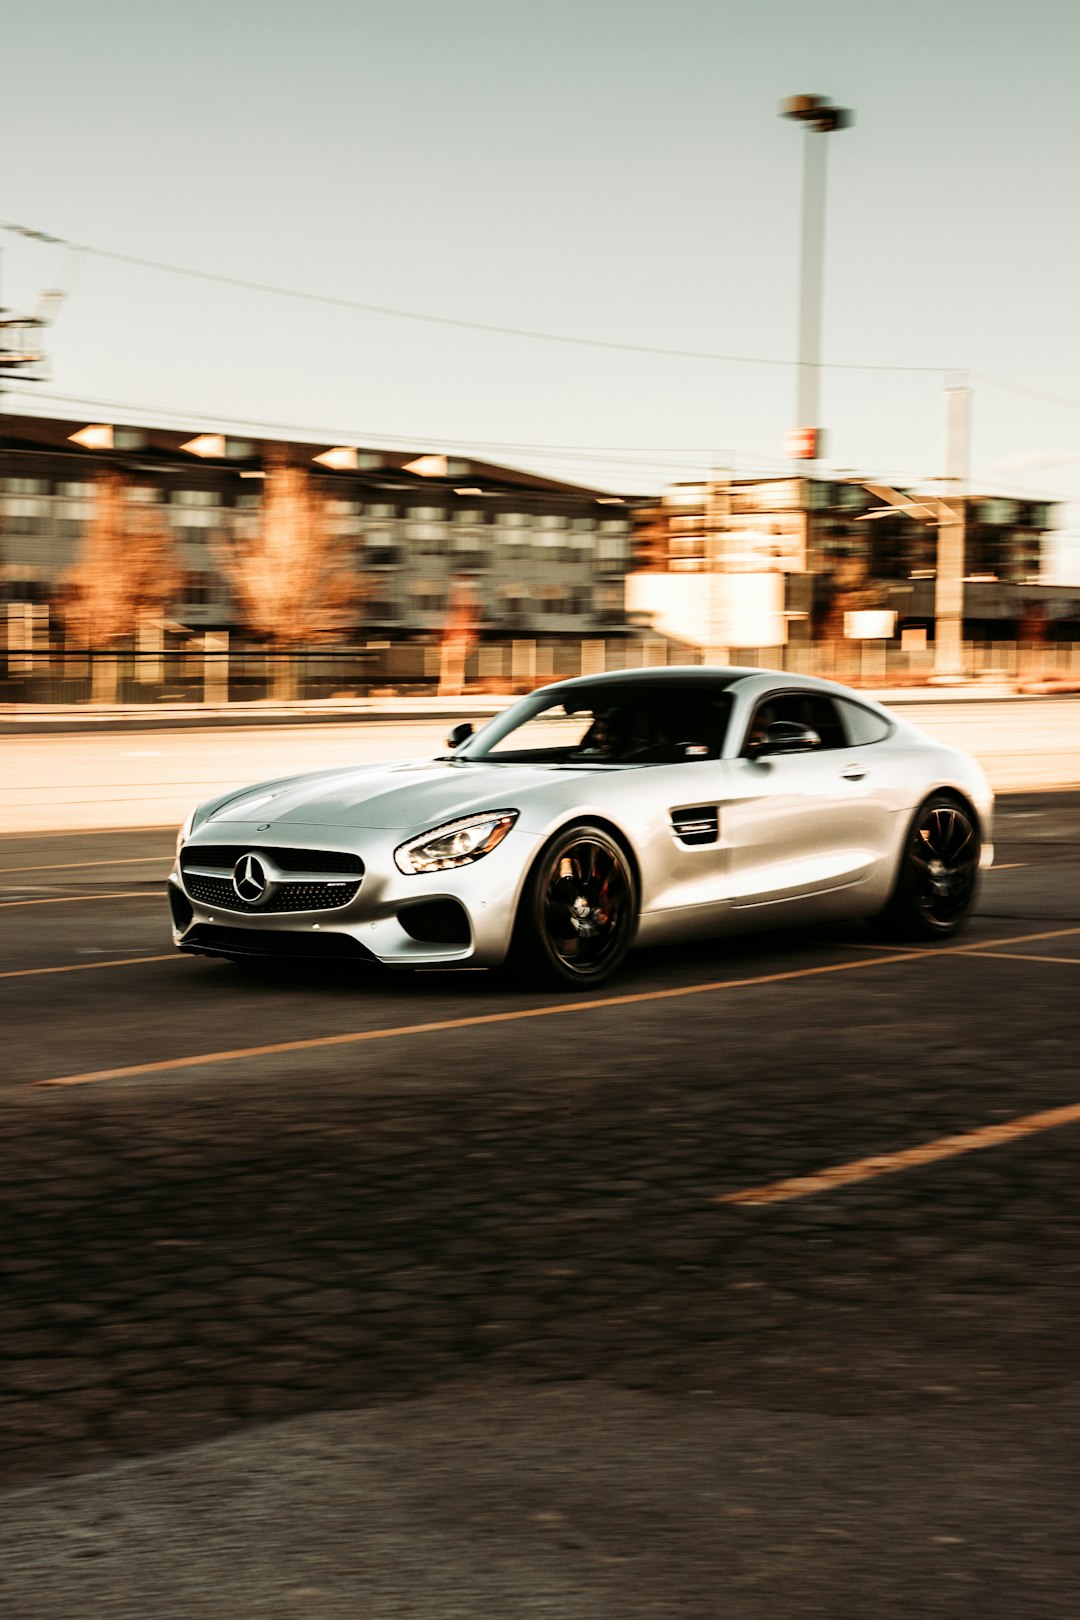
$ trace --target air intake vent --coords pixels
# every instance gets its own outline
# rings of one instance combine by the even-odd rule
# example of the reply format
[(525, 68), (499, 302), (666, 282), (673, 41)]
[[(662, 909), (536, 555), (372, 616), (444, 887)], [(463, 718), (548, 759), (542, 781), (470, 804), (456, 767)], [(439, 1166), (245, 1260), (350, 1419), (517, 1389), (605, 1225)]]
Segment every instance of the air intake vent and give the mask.
[(673, 830), (679, 841), (688, 846), (711, 845), (718, 841), (718, 811), (716, 806), (707, 805), (681, 808), (672, 811), (671, 817)]

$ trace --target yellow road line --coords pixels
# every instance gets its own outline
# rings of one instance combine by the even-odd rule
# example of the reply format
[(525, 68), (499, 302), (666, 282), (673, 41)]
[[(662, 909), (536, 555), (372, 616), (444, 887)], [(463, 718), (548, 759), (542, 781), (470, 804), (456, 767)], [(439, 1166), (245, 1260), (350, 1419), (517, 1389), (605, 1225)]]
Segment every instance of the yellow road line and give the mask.
[(0, 971), (0, 980), (16, 977), (66, 973), (99, 969), (168, 961), (178, 961), (182, 959), (179, 953), (174, 951), (166, 955), (155, 955), (124, 959), (115, 959), (74, 964), (16, 970)]
[(1057, 956), (1031, 954), (1016, 952), (1006, 952), (980, 948), (979, 955), (995, 959), (1060, 964), (1080, 967), (1080, 958), (1064, 958)]
[(1071, 926), (1066, 928), (1039, 932), (1001, 940), (973, 941), (947, 948), (931, 942), (923, 945), (902, 946), (878, 942), (841, 942), (844, 949), (892, 953), (907, 956), (934, 956), (942, 954), (969, 954), (989, 952), (994, 946), (1025, 942), (1032, 942), (1080, 933), (1080, 927)]
[(794, 1200), (827, 1192), (841, 1187), (998, 1145), (1062, 1126), (1080, 1122), (1080, 1104), (1073, 1104), (933, 1140), (915, 1147), (870, 1157), (831, 1167), (807, 1176), (791, 1178), (718, 1196), (714, 1202), (741, 1205), (763, 1205)]
[(1013, 863), (996, 863), (994, 866), (987, 869), (990, 872), (1018, 869), (1029, 866), (1034, 863), (1024, 862), (1015, 862)]
[(1032, 942), (1074, 935), (1080, 932), (1080, 927), (1071, 926), (1063, 928), (1043, 931), (996, 940), (978, 941), (956, 948), (960, 952), (974, 953), (1018, 943)]
[[(717, 981), (504, 1012), (481, 1014), (410, 1025), (385, 1027), (200, 1054), (32, 1081), (35, 1086), (71, 1086), (249, 1059), (486, 1026), (677, 999), (709, 993), (753, 987), (922, 959), (928, 952), (921, 951), (900, 955), (877, 956), (738, 979)], [(1021, 936), (987, 943), (1006, 945), (1041, 936)], [(939, 947), (936, 956), (961, 954), (958, 947)], [(1080, 934), (1080, 926), (1055, 931), (1059, 934)]]
[(16, 867), (0, 867), (0, 874), (30, 872), (63, 870), (90, 867), (136, 864), (143, 864), (151, 862), (170, 862), (173, 858), (171, 854), (164, 854), (144, 857), (134, 857), (112, 858), (105, 860), (95, 860)]
[(0, 901), (0, 909), (33, 905), (81, 903), (91, 901), (114, 900), (124, 898), (151, 898), (160, 900), (163, 892), (158, 888), (135, 891), (125, 891), (96, 895), (84, 895), (29, 899), (9, 901)]

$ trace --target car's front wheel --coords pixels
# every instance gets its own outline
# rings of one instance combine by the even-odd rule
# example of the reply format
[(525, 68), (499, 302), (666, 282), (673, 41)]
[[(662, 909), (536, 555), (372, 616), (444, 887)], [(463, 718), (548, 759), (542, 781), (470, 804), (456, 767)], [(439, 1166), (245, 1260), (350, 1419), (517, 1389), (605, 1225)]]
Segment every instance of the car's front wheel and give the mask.
[(623, 847), (603, 828), (582, 823), (564, 830), (552, 840), (534, 864), (526, 883), (519, 909), (510, 967), (519, 981), (552, 983), (584, 988), (602, 983), (616, 971), (630, 946), (636, 921), (637, 897), (633, 868)]
[(946, 938), (957, 932), (968, 918), (976, 897), (981, 857), (981, 839), (974, 811), (949, 795), (939, 794), (931, 796), (917, 811), (906, 838), (897, 879), (890, 902), (876, 921), (879, 931), (896, 938)]

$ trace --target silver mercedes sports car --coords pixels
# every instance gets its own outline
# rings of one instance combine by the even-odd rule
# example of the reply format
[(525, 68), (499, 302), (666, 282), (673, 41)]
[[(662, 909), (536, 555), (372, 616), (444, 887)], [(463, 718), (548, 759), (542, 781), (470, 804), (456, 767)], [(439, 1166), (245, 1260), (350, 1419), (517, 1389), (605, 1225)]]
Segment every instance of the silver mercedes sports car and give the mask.
[(494, 967), (509, 961), (532, 981), (594, 986), (615, 971), (630, 947), (820, 919), (864, 918), (897, 935), (937, 939), (953, 935), (974, 904), (980, 867), (991, 864), (992, 791), (975, 760), (932, 739), (863, 695), (829, 682), (754, 668), (637, 669), (558, 682), (521, 699), (478, 731), (462, 722), (436, 758), (325, 770), (268, 782), (205, 802), (181, 828), (169, 891), (175, 943), (182, 950), (236, 959), (278, 956), (369, 959), (394, 967)]

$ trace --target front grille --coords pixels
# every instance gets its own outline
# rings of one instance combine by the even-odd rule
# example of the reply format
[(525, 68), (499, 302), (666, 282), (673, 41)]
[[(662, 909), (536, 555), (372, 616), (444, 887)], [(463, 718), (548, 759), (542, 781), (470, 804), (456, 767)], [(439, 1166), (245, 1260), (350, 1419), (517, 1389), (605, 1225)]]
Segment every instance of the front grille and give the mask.
[(323, 882), (285, 882), (267, 899), (256, 904), (247, 903), (236, 894), (230, 879), (186, 874), (184, 880), (190, 898), (203, 905), (249, 915), (332, 910), (344, 906), (354, 899), (360, 888), (360, 880), (333, 883)]
[(348, 852), (249, 845), (211, 845), (189, 844), (182, 849), (180, 859), (181, 870), (186, 872), (189, 867), (219, 867), (231, 873), (237, 862), (247, 854), (268, 858), (280, 871), (349, 873), (364, 874), (364, 863), (358, 855)]
[[(196, 843), (183, 847), (179, 860), (184, 887), (191, 900), (209, 907), (247, 915), (261, 915), (336, 910), (348, 905), (359, 893), (365, 863), (355, 853), (249, 845), (201, 845)], [(232, 883), (233, 868), (248, 854), (263, 860), (276, 885), (268, 897), (253, 903), (240, 899)]]
[(675, 809), (671, 814), (672, 828), (679, 841), (688, 846), (711, 845), (716, 843), (718, 838), (718, 807), (705, 805)]
[(283, 930), (266, 931), (200, 924), (192, 928), (180, 943), (180, 948), (186, 951), (254, 957), (302, 957), (373, 960), (372, 955), (363, 945), (346, 935), (305, 933)]

